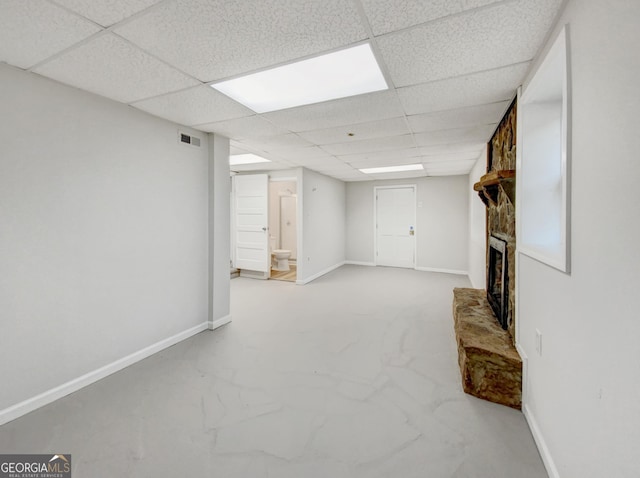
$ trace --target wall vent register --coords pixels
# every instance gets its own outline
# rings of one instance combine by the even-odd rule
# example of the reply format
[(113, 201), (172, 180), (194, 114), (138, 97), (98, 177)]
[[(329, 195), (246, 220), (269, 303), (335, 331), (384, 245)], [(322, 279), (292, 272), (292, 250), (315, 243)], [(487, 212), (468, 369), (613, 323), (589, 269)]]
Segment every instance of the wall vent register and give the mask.
[(178, 132), (178, 137), (179, 143), (193, 146), (198, 147), (200, 147), (201, 142), (200, 138), (186, 134), (186, 133), (179, 131)]

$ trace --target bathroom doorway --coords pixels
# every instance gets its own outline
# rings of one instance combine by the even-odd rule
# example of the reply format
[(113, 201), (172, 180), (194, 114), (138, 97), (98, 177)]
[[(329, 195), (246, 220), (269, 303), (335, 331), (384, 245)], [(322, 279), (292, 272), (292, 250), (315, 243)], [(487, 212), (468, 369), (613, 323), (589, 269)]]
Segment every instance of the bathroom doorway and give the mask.
[(297, 278), (297, 242), (298, 232), (297, 209), (298, 205), (297, 182), (295, 178), (271, 178), (269, 184), (269, 236), (271, 259), (271, 279), (295, 282)]

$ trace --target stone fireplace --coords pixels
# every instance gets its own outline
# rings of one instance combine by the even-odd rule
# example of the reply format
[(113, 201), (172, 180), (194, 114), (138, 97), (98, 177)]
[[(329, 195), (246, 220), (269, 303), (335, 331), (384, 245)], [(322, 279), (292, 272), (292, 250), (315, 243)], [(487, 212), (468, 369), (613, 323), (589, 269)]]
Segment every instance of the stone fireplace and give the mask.
[(521, 407), (522, 375), (522, 361), (515, 347), (515, 262), (516, 238), (515, 231), (516, 117), (517, 103), (514, 99), (487, 146), (487, 173), (474, 185), (474, 189), (485, 204), (487, 213), (486, 270), (486, 289), (454, 289), (453, 311), (459, 363), (464, 391), (477, 397), (516, 408)]

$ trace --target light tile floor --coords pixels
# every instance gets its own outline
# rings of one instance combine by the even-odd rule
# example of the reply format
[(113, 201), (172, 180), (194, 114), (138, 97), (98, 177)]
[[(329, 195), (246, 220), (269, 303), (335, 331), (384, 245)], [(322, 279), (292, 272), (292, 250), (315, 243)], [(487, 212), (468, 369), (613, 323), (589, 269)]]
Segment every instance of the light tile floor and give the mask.
[(232, 323), (214, 332), (204, 332), (101, 381), (0, 428), (0, 453), (72, 453), (75, 478), (90, 477), (342, 478), (413, 477), (543, 478), (547, 476), (522, 413), (465, 395), (461, 390), (451, 313), (452, 287), (470, 285), (464, 277), (399, 269), (345, 266), (307, 285), (239, 278), (232, 280)]

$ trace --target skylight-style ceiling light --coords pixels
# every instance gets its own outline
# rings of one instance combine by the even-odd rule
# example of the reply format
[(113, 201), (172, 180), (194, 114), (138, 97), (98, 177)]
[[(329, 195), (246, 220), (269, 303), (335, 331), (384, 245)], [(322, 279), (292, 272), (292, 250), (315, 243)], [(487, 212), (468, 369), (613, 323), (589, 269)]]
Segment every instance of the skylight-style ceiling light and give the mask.
[(369, 44), (365, 44), (233, 79), (210, 85), (210, 86), (258, 113), (262, 113), (372, 92), (384, 90), (388, 87)]
[(240, 165), (260, 163), (266, 162), (270, 162), (270, 160), (254, 154), (248, 153), (246, 154), (231, 155), (229, 158), (229, 165), (233, 166)]
[(393, 172), (401, 172), (418, 170), (422, 170), (424, 169), (422, 164), (411, 164), (409, 165), (382, 167), (370, 168), (358, 169), (362, 172), (368, 174), (390, 173)]

